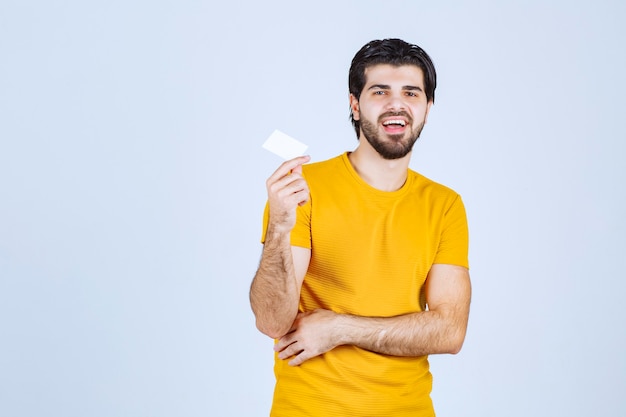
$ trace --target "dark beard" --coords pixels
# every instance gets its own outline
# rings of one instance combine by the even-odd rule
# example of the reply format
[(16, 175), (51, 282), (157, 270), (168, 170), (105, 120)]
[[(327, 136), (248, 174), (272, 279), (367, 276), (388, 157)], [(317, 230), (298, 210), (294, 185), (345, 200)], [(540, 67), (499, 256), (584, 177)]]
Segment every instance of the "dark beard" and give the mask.
[[(424, 126), (424, 122), (418, 125), (411, 133), (407, 142), (402, 141), (406, 134), (396, 135), (388, 135), (389, 141), (381, 141), (378, 134), (377, 126), (366, 120), (361, 120), (360, 125), (362, 133), (373, 148), (385, 159), (391, 160), (403, 158), (411, 151), (415, 143), (419, 137)], [(388, 117), (392, 114), (383, 114), (380, 118)], [(409, 119), (409, 126), (411, 123), (411, 119)], [(400, 115), (396, 113), (392, 115)]]

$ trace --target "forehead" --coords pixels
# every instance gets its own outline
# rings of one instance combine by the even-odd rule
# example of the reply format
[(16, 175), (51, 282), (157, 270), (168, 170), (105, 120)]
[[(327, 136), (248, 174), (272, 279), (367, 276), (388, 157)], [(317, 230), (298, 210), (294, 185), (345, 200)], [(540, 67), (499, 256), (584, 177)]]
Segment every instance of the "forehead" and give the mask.
[(387, 64), (378, 64), (367, 67), (364, 72), (365, 76), (365, 82), (364, 89), (366, 89), (372, 85), (392, 85), (399, 84), (406, 87), (407, 85), (419, 87), (424, 91), (424, 75), (422, 69), (415, 65), (402, 65), (398, 66)]

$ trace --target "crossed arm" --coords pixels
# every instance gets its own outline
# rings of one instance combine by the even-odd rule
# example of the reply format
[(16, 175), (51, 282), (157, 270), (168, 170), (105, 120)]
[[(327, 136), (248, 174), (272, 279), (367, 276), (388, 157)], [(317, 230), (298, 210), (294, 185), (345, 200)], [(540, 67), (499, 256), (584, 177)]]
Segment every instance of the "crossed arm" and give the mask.
[(468, 270), (464, 267), (442, 264), (434, 264), (431, 269), (426, 282), (427, 311), (412, 313), (391, 317), (367, 317), (336, 313), (321, 309), (297, 314), (290, 331), (279, 339), (274, 348), (280, 359), (290, 359), (289, 365), (299, 365), (305, 361), (341, 345), (352, 345), (379, 353), (397, 356), (419, 356), (431, 354), (446, 353), (457, 354), (460, 350), (464, 340), (467, 326), (471, 293), (471, 289)]
[[(426, 280), (425, 287), (428, 310), (392, 317), (367, 317), (338, 313), (321, 309), (298, 313), (298, 302), (303, 278), (310, 259), (310, 250), (299, 247), (278, 251), (272, 256), (273, 241), (268, 248), (267, 240), (262, 260), (251, 290), (251, 299), (257, 320), (257, 326), (261, 331), (278, 340), (274, 347), (280, 359), (289, 359), (289, 365), (298, 365), (311, 358), (322, 354), (340, 345), (352, 345), (379, 353), (398, 356), (420, 356), (429, 354), (448, 353), (455, 354), (459, 352), (464, 341), (468, 320), (471, 292), (471, 287), (468, 270), (459, 266), (443, 264), (433, 264)], [(278, 279), (284, 271), (289, 279)]]

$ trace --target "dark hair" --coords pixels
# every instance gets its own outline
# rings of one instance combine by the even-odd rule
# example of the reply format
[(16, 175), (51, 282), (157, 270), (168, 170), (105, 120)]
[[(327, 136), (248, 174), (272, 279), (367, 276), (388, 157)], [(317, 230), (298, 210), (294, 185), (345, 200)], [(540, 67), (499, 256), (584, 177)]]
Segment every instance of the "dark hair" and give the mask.
[[(366, 81), (365, 76), (365, 70), (371, 66), (381, 64), (389, 64), (395, 66), (410, 65), (414, 65), (420, 68), (423, 72), (425, 93), (428, 101), (434, 102), (436, 85), (436, 73), (433, 62), (428, 55), (423, 49), (416, 45), (410, 44), (400, 39), (372, 40), (365, 45), (357, 52), (352, 61), (349, 72), (349, 92), (359, 100)], [(350, 118), (356, 132), (358, 139), (360, 132), (360, 126), (359, 121), (354, 119), (351, 108), (350, 111)]]

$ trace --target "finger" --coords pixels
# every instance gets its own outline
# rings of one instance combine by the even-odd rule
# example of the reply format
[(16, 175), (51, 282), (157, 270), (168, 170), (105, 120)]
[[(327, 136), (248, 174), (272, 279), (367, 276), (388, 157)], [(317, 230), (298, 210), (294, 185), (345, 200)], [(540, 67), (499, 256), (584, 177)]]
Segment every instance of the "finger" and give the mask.
[(294, 332), (290, 331), (290, 333), (288, 333), (284, 336), (277, 340), (277, 341), (274, 345), (273, 350), (277, 352), (280, 352), (292, 344), (296, 341), (292, 334)]
[(293, 366), (298, 366), (300, 365), (307, 360), (311, 358), (310, 357), (304, 350), (298, 354), (293, 357), (288, 363), (288, 365)]
[[(296, 207), (296, 205), (301, 205), (307, 202), (310, 196), (308, 186), (303, 179), (302, 182), (291, 184), (282, 189), (276, 189), (272, 188), (269, 190), (270, 210), (270, 215), (273, 215), (272, 208), (273, 207), (286, 209), (291, 209)], [(277, 212), (282, 212), (282, 209), (281, 209)]]
[(306, 191), (308, 194), (308, 185), (305, 179), (299, 174), (290, 174), (274, 182), (270, 182), (273, 180), (268, 179), (267, 186), (268, 195), (270, 199), (274, 196), (282, 199), (290, 196), (297, 192)]
[(308, 186), (306, 180), (299, 174), (291, 174), (276, 181), (272, 183), (268, 183), (268, 191), (272, 193), (277, 193), (292, 194), (299, 191), (306, 189)]
[(300, 347), (299, 347), (298, 343), (293, 343), (286, 348), (282, 351), (278, 353), (278, 358), (282, 360), (283, 360), (299, 355), (304, 350)]
[(291, 170), (291, 174), (302, 174), (302, 164), (299, 165), (295, 167)]
[(286, 348), (289, 344), (285, 343), (282, 338), (281, 338), (274, 344), (273, 349), (275, 352), (279, 352)]
[(281, 178), (289, 174), (295, 170), (301, 171), (301, 166), (310, 160), (310, 156), (300, 156), (284, 162), (280, 165), (278, 169), (274, 172), (270, 178), (274, 177), (275, 178)]
[(309, 199), (309, 194), (308, 190), (302, 190), (300, 191), (295, 193), (288, 197), (288, 199), (287, 199), (292, 207), (295, 207), (296, 204), (301, 206), (305, 204)]
[(273, 182), (287, 175), (297, 168), (301, 173), (301, 165), (309, 161), (311, 156), (306, 155), (304, 156), (300, 156), (287, 161), (280, 165), (278, 169), (270, 176), (269, 181)]

